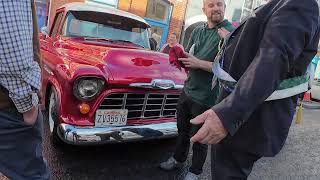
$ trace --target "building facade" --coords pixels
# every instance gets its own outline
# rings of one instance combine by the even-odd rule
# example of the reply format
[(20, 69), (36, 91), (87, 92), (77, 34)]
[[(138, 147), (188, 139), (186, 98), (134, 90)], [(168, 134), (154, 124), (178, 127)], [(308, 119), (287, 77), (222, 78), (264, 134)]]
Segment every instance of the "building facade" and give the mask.
[(185, 13), (187, 5), (188, 0), (47, 0), (48, 14), (48, 20), (47, 24), (51, 24), (53, 22), (55, 10), (61, 6), (67, 3), (74, 2), (84, 2), (90, 4), (95, 4), (112, 7), (132, 13), (144, 18), (151, 26), (152, 37), (158, 42), (158, 49), (167, 41), (168, 34), (175, 33), (180, 37), (184, 23)]

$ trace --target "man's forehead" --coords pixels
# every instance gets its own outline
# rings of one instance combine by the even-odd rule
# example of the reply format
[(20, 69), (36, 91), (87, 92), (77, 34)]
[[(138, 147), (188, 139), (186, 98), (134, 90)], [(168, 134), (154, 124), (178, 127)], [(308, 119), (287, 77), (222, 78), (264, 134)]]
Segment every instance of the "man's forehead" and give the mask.
[(224, 3), (226, 1), (224, 0), (203, 0), (203, 4), (210, 3), (215, 3), (220, 2)]

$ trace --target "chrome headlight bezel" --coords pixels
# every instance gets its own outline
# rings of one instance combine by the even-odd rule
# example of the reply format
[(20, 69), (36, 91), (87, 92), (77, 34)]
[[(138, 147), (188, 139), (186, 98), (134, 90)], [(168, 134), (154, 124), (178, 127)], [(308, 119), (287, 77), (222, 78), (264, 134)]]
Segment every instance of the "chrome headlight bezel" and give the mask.
[(95, 98), (96, 98), (96, 96), (100, 94), (103, 88), (105, 83), (103, 79), (99, 77), (79, 77), (74, 81), (73, 88), (73, 93), (75, 97), (79, 100), (84, 101), (89, 101)]

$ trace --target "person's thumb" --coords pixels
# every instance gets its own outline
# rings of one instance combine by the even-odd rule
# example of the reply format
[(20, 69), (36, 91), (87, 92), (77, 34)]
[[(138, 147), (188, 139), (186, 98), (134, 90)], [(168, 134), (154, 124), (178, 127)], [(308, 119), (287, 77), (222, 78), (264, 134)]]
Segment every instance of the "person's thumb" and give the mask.
[(195, 125), (204, 123), (207, 117), (206, 113), (204, 113), (191, 120), (189, 121), (193, 124), (195, 124)]

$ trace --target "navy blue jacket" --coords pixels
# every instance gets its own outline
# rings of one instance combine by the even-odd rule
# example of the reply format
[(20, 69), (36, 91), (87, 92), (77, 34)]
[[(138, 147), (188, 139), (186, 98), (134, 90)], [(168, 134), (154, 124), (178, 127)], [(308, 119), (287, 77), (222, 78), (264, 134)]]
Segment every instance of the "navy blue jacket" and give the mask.
[(319, 10), (316, 0), (271, 0), (270, 2), (258, 9), (243, 23), (232, 33), (226, 47), (223, 68), (227, 72), (238, 81), (235, 90), (230, 94), (221, 88), (220, 102), (212, 108), (218, 115), (229, 134), (222, 142), (226, 146), (233, 149), (249, 152), (263, 156), (273, 156), (279, 152), (283, 146), (288, 134), (296, 108), (297, 100), (297, 96), (284, 99), (264, 102), (275, 90), (279, 85), (282, 80), (293, 77), (303, 75), (306, 71), (308, 65), (316, 53), (319, 40), (318, 22)]

